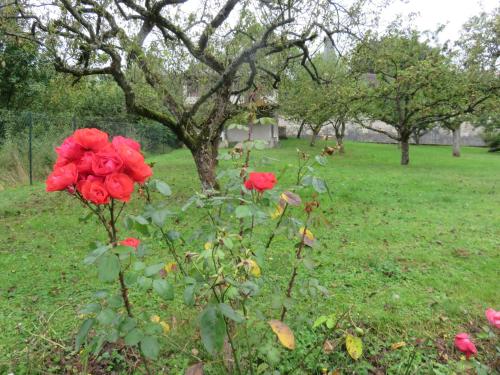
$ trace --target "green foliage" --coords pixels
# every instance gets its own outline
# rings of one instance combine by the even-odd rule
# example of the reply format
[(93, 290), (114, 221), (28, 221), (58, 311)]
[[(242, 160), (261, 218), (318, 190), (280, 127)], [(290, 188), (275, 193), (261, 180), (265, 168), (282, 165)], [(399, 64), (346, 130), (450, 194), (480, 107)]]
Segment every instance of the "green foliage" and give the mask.
[[(393, 145), (382, 145), (349, 143), (346, 157), (329, 159), (327, 166), (317, 168), (331, 189), (333, 201), (326, 195), (318, 197), (320, 207), (313, 232), (320, 241), (319, 248), (308, 250), (316, 268), (300, 268), (296, 300), (286, 318), (296, 337), (296, 350), (283, 349), (265, 322), (255, 319), (235, 324), (239, 333), (235, 344), (245, 344), (244, 324), (249, 324), (249, 343), (256, 348), (254, 370), (289, 372), (300, 363), (297, 372), (315, 373), (323, 367), (344, 372), (366, 372), (384, 368), (391, 372), (431, 373), (437, 370), (446, 374), (464, 372), (458, 353), (453, 352), (450, 337), (469, 326), (463, 321), (483, 321), (484, 308), (497, 301), (495, 285), (489, 282), (497, 275), (496, 243), (498, 235), (497, 195), (493, 194), (499, 159), (479, 148), (464, 148), (460, 164), (450, 158), (448, 148), (431, 146), (414, 150), (414, 166), (403, 171), (393, 160), (398, 151)], [(2, 289), (1, 311), (13, 318), (0, 320), (0, 372), (40, 371), (64, 372), (64, 366), (54, 360), (60, 356), (59, 346), (46, 342), (45, 337), (64, 346), (65, 366), (74, 355), (73, 339), (85, 319), (91, 319), (113, 302), (118, 290), (98, 280), (95, 266), (83, 264), (82, 260), (99, 246), (87, 246), (88, 239), (105, 240), (105, 234), (91, 217), (84, 226), (78, 219), (87, 213), (65, 196), (48, 196), (40, 183), (31, 188), (8, 189), (0, 193), (0, 237), (9, 239), (2, 257), (5, 272), (0, 277)], [(148, 293), (143, 292), (137, 281), (129, 284), (133, 308), (138, 307), (134, 323), (126, 318), (118, 326), (119, 335), (138, 352), (141, 339), (149, 334), (150, 316), (158, 314), (173, 327), (168, 335), (156, 334), (160, 349), (158, 364), (150, 362), (151, 371), (183, 371), (194, 362), (191, 351), (203, 362), (207, 375), (224, 373), (221, 356), (215, 359), (203, 350), (198, 331), (202, 278), (197, 274), (184, 279), (178, 271), (165, 278), (175, 287), (175, 300), (166, 302), (152, 290), (152, 277)], [(156, 178), (168, 181), (174, 194), (168, 199), (169, 209), (180, 214), (165, 222), (166, 227), (183, 233), (181, 237), (171, 235), (179, 244), (178, 251), (203, 253), (205, 238), (194, 236), (207, 221), (206, 210), (195, 206), (181, 213), (182, 202), (194, 193), (196, 171), (188, 150), (178, 150), (171, 154), (154, 157)], [(260, 265), (264, 283), (249, 305), (251, 314), (278, 317), (281, 301), (272, 307), (271, 302), (287, 285), (293, 241), (288, 240), (288, 230), (280, 231)], [(306, 143), (288, 140), (280, 148), (254, 152), (255, 165), (286, 172), (278, 174), (279, 187), (293, 186), (297, 178), (289, 164), (296, 155), (296, 148), (308, 147)], [(142, 277), (146, 266), (175, 261), (158, 233), (146, 238), (149, 255), (139, 260), (132, 259), (126, 272)], [(361, 337), (343, 313), (350, 308), (352, 321), (364, 330), (362, 357), (354, 363), (343, 346), (346, 332)], [(492, 338), (477, 338), (481, 349), (477, 360), (487, 365), (497, 356)], [(314, 277), (330, 291), (329, 295), (309, 296), (305, 281)], [(97, 321), (87, 337), (81, 357), (94, 360), (92, 344), (98, 325)], [(334, 325), (340, 317), (339, 330), (333, 330), (324, 325), (312, 328), (318, 316), (331, 316)], [(269, 229), (261, 227), (252, 234), (255, 246), (268, 240)], [(131, 202), (127, 212), (138, 216), (143, 210), (143, 203), (138, 199)], [(334, 350), (326, 354), (320, 346), (327, 331)], [(439, 358), (436, 341), (443, 344), (448, 354), (448, 361)], [(140, 235), (134, 228), (125, 229), (120, 221), (120, 235)], [(233, 168), (232, 161), (220, 161), (220, 172)], [(391, 344), (406, 341), (406, 347), (390, 350)], [(290, 213), (302, 220), (299, 206), (294, 206)], [(159, 192), (153, 192), (153, 200), (166, 200)], [(105, 350), (97, 356), (102, 363), (106, 363)], [(92, 299), (93, 291), (108, 288), (107, 294), (100, 292)], [(307, 187), (297, 191), (304, 198), (308, 196)], [(26, 350), (36, 354), (26, 363)], [(441, 171), (432, 179), (426, 178), (435, 169)], [(230, 305), (237, 314), (244, 316), (243, 311)], [(421, 345), (414, 339), (427, 338)], [(233, 250), (239, 241), (233, 238)], [(309, 348), (315, 349), (304, 359)], [(168, 354), (168, 364), (162, 359)]]
[(323, 126), (331, 124), (336, 131), (336, 136), (341, 144), (344, 135), (343, 130), (347, 122), (356, 118), (360, 110), (360, 105), (356, 97), (356, 76), (349, 69), (344, 58), (337, 58), (331, 55), (326, 55), (320, 58), (315, 59), (316, 68), (322, 81), (317, 83), (302, 67), (294, 66), (290, 71), (280, 86), (279, 96), (280, 112), (285, 116), (299, 122), (303, 121), (310, 127), (314, 134), (318, 133)]

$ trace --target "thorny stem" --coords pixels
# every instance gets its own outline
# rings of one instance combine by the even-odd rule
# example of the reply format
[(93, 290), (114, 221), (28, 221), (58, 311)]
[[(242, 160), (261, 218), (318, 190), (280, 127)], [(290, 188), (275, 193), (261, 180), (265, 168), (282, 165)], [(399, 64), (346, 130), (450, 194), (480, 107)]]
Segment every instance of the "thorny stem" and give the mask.
[[(110, 233), (110, 240), (113, 247), (117, 246), (117, 238), (116, 221), (124, 206), (123, 204), (120, 209), (118, 215), (115, 217), (114, 207), (115, 209), (114, 200), (115, 199), (111, 199), (111, 203), (108, 207), (110, 212), (110, 220), (109, 225), (111, 230)], [(124, 277), (124, 271), (120, 268), (119, 275), (119, 279), (121, 294), (128, 315), (131, 319), (133, 316), (131, 306), (128, 295), (128, 290), (125, 284)], [(139, 352), (147, 374), (150, 375), (151, 373), (148, 365), (147, 360), (142, 352), (141, 347)]]
[(286, 203), (282, 213), (279, 218), (277, 223), (268, 240), (265, 247), (265, 250), (268, 250), (276, 234), (276, 232), (279, 228), (285, 215), (286, 211), (288, 207), (288, 203)]
[[(238, 374), (241, 374), (241, 371), (238, 358), (236, 349), (234, 345), (229, 327), (227, 318), (223, 317), (225, 324), (226, 333), (228, 338), (228, 341), (231, 347), (232, 354), (234, 358), (235, 363)], [(216, 290), (216, 288), (217, 278), (216, 278), (215, 282), (211, 287), (212, 292), (218, 303), (221, 303), (221, 299), (218, 294)], [(212, 250), (212, 259), (214, 266), (215, 270), (217, 270), (217, 262), (215, 258), (215, 249), (218, 247), (215, 244)]]
[(242, 305), (243, 312), (245, 317), (245, 321), (244, 325), (247, 348), (249, 354), (249, 358), (250, 374), (253, 375), (254, 373), (253, 365), (253, 361), (252, 348), (250, 344), (248, 332), (247, 321), (248, 313), (245, 305), (246, 297), (242, 300), (241, 306)]
[(110, 228), (106, 219), (102, 213), (102, 211), (96, 207), (96, 209), (76, 191), (75, 194), (80, 201), (96, 215), (101, 222), (105, 228), (108, 234), (110, 241), (112, 237), (112, 233)]
[[(117, 237), (116, 222), (125, 205), (125, 201), (121, 207), (117, 215), (115, 217), (114, 206), (114, 199), (111, 199), (111, 203), (108, 207), (110, 214), (110, 219), (108, 223), (101, 209), (97, 207), (95, 208), (85, 199), (81, 195), (77, 190), (75, 194), (79, 200), (97, 216), (105, 228), (107, 232), (110, 243), (112, 247), (117, 247)], [(128, 290), (125, 284), (124, 277), (124, 272), (120, 268), (119, 275), (119, 279), (121, 294), (128, 317), (133, 317), (131, 306), (128, 296)], [(148, 365), (147, 360), (141, 350), (139, 350), (142, 361), (147, 374), (150, 375), (151, 373)]]
[[(301, 241), (296, 251), (296, 259), (297, 261), (301, 259), (301, 253), (305, 245), (305, 238), (311, 213), (308, 210), (304, 229), (302, 235)], [(286, 294), (286, 297), (290, 298), (291, 296), (296, 277), (298, 273), (298, 264), (296, 263), (293, 268), (292, 275), (289, 281)], [(285, 305), (283, 305), (282, 308), (280, 320), (283, 322), (287, 312), (287, 309)]]

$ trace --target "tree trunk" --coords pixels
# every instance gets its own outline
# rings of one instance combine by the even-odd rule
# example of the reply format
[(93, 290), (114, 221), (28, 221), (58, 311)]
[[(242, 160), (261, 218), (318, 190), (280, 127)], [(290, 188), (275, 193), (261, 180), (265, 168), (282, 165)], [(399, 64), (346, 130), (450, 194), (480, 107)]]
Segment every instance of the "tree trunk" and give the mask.
[(208, 141), (208, 142), (199, 144), (198, 146), (190, 150), (193, 156), (202, 187), (204, 193), (209, 193), (219, 189), (216, 179), (216, 170), (218, 150), (218, 141)]
[(405, 137), (407, 138), (401, 140), (401, 165), (408, 165), (410, 160), (409, 159), (409, 137)]
[(460, 147), (461, 133), (460, 124), (458, 127), (452, 130), (453, 145), (452, 146), (453, 149), (452, 154), (455, 157), (460, 157)]
[(344, 147), (343, 140), (345, 132), (345, 123), (341, 123), (339, 127), (335, 127), (335, 134), (337, 142), (338, 150), (339, 148), (339, 153), (343, 154), (345, 152)]
[(310, 146), (313, 147), (315, 146), (315, 144), (317, 137), (319, 133), (319, 130), (313, 129), (312, 128), (313, 133), (311, 139)]
[(297, 139), (300, 139), (303, 129), (305, 125), (305, 120), (302, 120), (302, 121), (299, 128), (297, 135)]
[(420, 139), (421, 137), (419, 132), (415, 132), (414, 135), (414, 139), (415, 145), (420, 145)]

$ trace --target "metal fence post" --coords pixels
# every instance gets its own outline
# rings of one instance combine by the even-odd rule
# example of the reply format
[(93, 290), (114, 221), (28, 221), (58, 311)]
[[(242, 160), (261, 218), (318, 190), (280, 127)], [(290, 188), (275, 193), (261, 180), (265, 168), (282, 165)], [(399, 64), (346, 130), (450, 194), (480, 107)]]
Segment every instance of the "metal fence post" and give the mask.
[(33, 128), (32, 113), (28, 111), (27, 115), (27, 119), (29, 130), (29, 155), (28, 153), (29, 161), (29, 175), (30, 185), (33, 185), (33, 173), (32, 152), (32, 132)]

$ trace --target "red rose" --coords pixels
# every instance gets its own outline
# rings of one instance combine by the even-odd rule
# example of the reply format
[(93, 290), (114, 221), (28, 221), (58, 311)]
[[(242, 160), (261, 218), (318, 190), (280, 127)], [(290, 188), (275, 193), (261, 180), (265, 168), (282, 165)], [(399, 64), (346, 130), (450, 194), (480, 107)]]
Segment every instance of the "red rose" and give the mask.
[(61, 167), (68, 164), (70, 161), (67, 159), (61, 156), (59, 156), (56, 161), (54, 165), (54, 169)]
[(113, 173), (105, 177), (105, 186), (111, 197), (122, 201), (127, 202), (130, 200), (130, 196), (134, 190), (134, 181), (130, 177), (123, 173)]
[(122, 160), (112, 145), (109, 145), (93, 155), (92, 160), (92, 170), (95, 175), (101, 176), (105, 176), (112, 173), (119, 172), (123, 166), (123, 162)]
[(118, 243), (123, 246), (128, 246), (137, 249), (140, 244), (140, 239), (130, 237), (123, 240)]
[(76, 183), (78, 176), (76, 165), (73, 162), (68, 164), (55, 168), (53, 172), (47, 177), (46, 182), (46, 191), (59, 191), (64, 190), (70, 186)]
[(108, 134), (104, 132), (94, 128), (82, 128), (84, 129), (79, 129), (74, 132), (73, 137), (76, 143), (88, 150), (98, 151), (108, 145)]
[(125, 167), (129, 168), (140, 167), (144, 162), (144, 157), (141, 153), (136, 150), (125, 144), (122, 144), (117, 147), (117, 151), (119, 155), (122, 160)]
[(55, 150), (59, 157), (63, 157), (69, 161), (73, 161), (80, 158), (84, 151), (83, 147), (76, 143), (74, 138), (75, 137), (71, 136), (66, 138), (60, 146), (55, 148)]
[(244, 186), (250, 190), (254, 189), (260, 192), (267, 190), (272, 189), (277, 182), (276, 176), (272, 173), (258, 172), (250, 172), (248, 179), (245, 181)]
[(112, 143), (115, 148), (118, 149), (120, 145), (125, 145), (139, 152), (140, 152), (141, 148), (140, 144), (136, 141), (132, 139), (121, 136), (116, 136), (112, 139)]
[(83, 180), (78, 183), (77, 188), (80, 192), (85, 200), (90, 201), (96, 204), (96, 205), (105, 204), (109, 203), (109, 194), (105, 187), (104, 183), (98, 180), (86, 179), (88, 180)]
[(87, 174), (92, 173), (92, 162), (94, 153), (91, 151), (86, 151), (82, 156), (76, 163), (77, 169), (80, 175), (81, 174)]
[(151, 167), (147, 164), (146, 163), (142, 163), (142, 164), (132, 168), (128, 168), (127, 173), (131, 176), (133, 180), (141, 184), (143, 184), (148, 178), (152, 176), (152, 171)]

